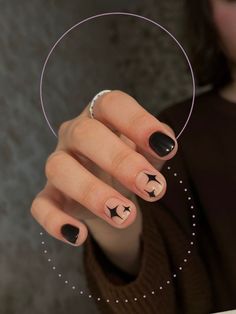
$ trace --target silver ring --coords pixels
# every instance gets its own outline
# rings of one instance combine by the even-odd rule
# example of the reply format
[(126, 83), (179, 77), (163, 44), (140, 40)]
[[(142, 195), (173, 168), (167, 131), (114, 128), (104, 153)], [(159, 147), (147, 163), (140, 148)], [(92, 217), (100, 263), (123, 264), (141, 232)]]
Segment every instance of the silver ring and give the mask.
[(89, 104), (89, 109), (90, 117), (94, 119), (95, 118), (94, 115), (93, 110), (95, 102), (100, 96), (106, 93), (111, 92), (111, 90), (103, 90), (101, 91), (95, 95)]

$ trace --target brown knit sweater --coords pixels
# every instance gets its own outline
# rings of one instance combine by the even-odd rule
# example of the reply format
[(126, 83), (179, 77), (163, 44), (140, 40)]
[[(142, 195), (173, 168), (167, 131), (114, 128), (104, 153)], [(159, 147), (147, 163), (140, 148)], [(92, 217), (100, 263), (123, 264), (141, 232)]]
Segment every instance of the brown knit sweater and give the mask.
[[(222, 98), (217, 91), (208, 91), (196, 98), (195, 106), (188, 125), (178, 140), (179, 149), (175, 157), (167, 162), (161, 171), (167, 180), (167, 192), (161, 200), (154, 202), (147, 202), (137, 196), (143, 215), (143, 222), (141, 268), (137, 277), (133, 277), (125, 273), (110, 262), (90, 234), (85, 242), (83, 258), (88, 285), (90, 292), (102, 314), (136, 314), (141, 313), (154, 314), (173, 314), (177, 313), (198, 314), (213, 313), (232, 309), (236, 309), (236, 207), (235, 203), (236, 189), (236, 104)], [(183, 127), (190, 109), (191, 101), (187, 100), (170, 107), (158, 114), (157, 118), (171, 126), (177, 135)]]

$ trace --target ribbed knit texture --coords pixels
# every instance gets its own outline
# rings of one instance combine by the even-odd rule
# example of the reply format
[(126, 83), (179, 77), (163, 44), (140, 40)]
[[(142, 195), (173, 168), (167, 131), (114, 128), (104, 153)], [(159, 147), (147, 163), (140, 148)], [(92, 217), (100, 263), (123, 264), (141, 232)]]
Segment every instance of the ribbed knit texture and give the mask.
[[(236, 239), (235, 224), (236, 218), (235, 205), (232, 205), (235, 188), (236, 169), (232, 161), (236, 159), (235, 147), (231, 145), (232, 138), (236, 133), (236, 127), (232, 117), (236, 118), (236, 104), (232, 104), (217, 96), (216, 92), (209, 92), (197, 98), (193, 115), (188, 126), (179, 141), (179, 150), (176, 156), (164, 165), (162, 172), (167, 181), (167, 192), (161, 200), (153, 203), (147, 202), (137, 196), (143, 217), (141, 268), (137, 277), (132, 277), (120, 270), (109, 261), (94, 240), (90, 233), (84, 245), (84, 264), (89, 288), (98, 308), (102, 314), (125, 314), (129, 313), (166, 314), (184, 313), (191, 314), (201, 314), (232, 309), (236, 307), (236, 255), (233, 244)], [(175, 105), (158, 115), (158, 119), (169, 124), (177, 134), (183, 125), (190, 109), (190, 101)], [(228, 146), (228, 151), (224, 151), (224, 156), (215, 153), (212, 161), (213, 146), (217, 150), (217, 142), (221, 145), (225, 141), (224, 148)], [(226, 156), (231, 163), (231, 173), (225, 166), (224, 173), (218, 170)], [(221, 118), (221, 128), (225, 124), (225, 133), (221, 135), (217, 130), (216, 139), (212, 135), (216, 130), (217, 120)], [(214, 175), (218, 172), (221, 188), (221, 194), (217, 193), (217, 187)], [(195, 227), (191, 226), (193, 222), (192, 214), (196, 209)], [(195, 208), (190, 210), (190, 200), (186, 197), (191, 195), (191, 204)], [(190, 240), (194, 240), (194, 245), (190, 246)], [(186, 187), (188, 192), (183, 192)], [(190, 249), (192, 254), (187, 254)], [(181, 265), (183, 270), (178, 270)], [(230, 221), (234, 218), (234, 224)], [(177, 176), (172, 175), (177, 172)], [(177, 276), (173, 277), (174, 272)]]

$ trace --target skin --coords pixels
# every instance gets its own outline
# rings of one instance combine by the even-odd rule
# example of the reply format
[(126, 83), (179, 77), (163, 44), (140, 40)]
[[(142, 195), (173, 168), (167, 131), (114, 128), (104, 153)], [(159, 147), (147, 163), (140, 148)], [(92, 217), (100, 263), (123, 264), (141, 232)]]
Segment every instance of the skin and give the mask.
[[(158, 120), (144, 109), (142, 105), (129, 95), (121, 91), (117, 90), (102, 96), (97, 100), (94, 112), (96, 119), (90, 119), (88, 112), (88, 104), (80, 115), (71, 120), (63, 122), (59, 130), (57, 147), (48, 158), (45, 165), (45, 172), (47, 179), (45, 186), (35, 197), (31, 206), (31, 212), (33, 216), (49, 234), (59, 240), (69, 243), (63, 237), (60, 231), (61, 226), (67, 223), (79, 227), (80, 231), (76, 245), (82, 245), (90, 232), (98, 244), (107, 256), (114, 264), (130, 274), (137, 275), (139, 270), (141, 261), (140, 238), (142, 231), (142, 214), (137, 201), (136, 194), (148, 201), (134, 186), (134, 178), (140, 170), (148, 169), (157, 173), (157, 178), (163, 183), (163, 189), (155, 200), (162, 198), (166, 191), (166, 181), (160, 171), (166, 160), (173, 158), (178, 149), (174, 131), (167, 125)], [(227, 57), (233, 78), (231, 83), (220, 90), (221, 96), (236, 103), (236, 1), (216, 0), (210, 0), (212, 5), (214, 22), (217, 28), (222, 49)], [(116, 196), (132, 205), (132, 210), (126, 221), (122, 224), (117, 224), (105, 215), (103, 210), (104, 202), (111, 197)], [(147, 139), (155, 131), (161, 131), (174, 139), (176, 143), (174, 150), (165, 157), (157, 156), (148, 145)]]
[(212, 6), (213, 12), (213, 19), (219, 36), (219, 40), (221, 45), (222, 50), (227, 58), (230, 69), (232, 76), (232, 81), (228, 85), (221, 89), (220, 93), (223, 97), (232, 102), (236, 103), (236, 0), (209, 0)]
[[(163, 188), (154, 200), (160, 199), (166, 193), (166, 181), (160, 170), (166, 160), (170, 159), (176, 154), (178, 147), (173, 130), (168, 126), (157, 119), (147, 111), (131, 96), (119, 90), (115, 90), (98, 98), (94, 109), (95, 119), (89, 118), (88, 104), (81, 114), (73, 119), (65, 122), (61, 125), (58, 134), (58, 141), (56, 149), (47, 159), (45, 167), (47, 182), (43, 190), (38, 193), (32, 203), (31, 212), (34, 217), (50, 235), (67, 243), (60, 232), (62, 224), (69, 224), (79, 227), (80, 232), (77, 245), (83, 245), (89, 231), (110, 260), (117, 266), (133, 275), (138, 273), (140, 261), (140, 236), (142, 232), (142, 215), (136, 198), (136, 194), (148, 201), (153, 201), (137, 189), (134, 184), (136, 175), (145, 169), (151, 173), (155, 173)], [(122, 224), (118, 224), (103, 213), (104, 203), (111, 197), (116, 197), (132, 206), (131, 213)], [(148, 138), (154, 131), (160, 131), (171, 137), (175, 142), (175, 148), (165, 157), (158, 156), (148, 145)]]

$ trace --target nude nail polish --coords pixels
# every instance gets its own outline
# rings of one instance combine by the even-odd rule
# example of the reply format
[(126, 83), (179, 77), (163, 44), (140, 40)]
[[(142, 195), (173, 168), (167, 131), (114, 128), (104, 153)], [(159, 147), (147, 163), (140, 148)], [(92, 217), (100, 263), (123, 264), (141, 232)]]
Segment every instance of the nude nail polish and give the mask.
[(118, 224), (122, 224), (127, 219), (130, 214), (132, 209), (132, 205), (131, 204), (127, 204), (121, 200), (117, 198), (110, 198), (105, 204), (105, 208), (104, 210), (106, 215), (110, 218), (116, 223)]
[(137, 175), (135, 183), (136, 183), (136, 186), (140, 191), (142, 193), (149, 198), (153, 200), (159, 195), (163, 188), (163, 184), (161, 182), (158, 178), (158, 175), (149, 171), (143, 170), (145, 171), (142, 171)]

